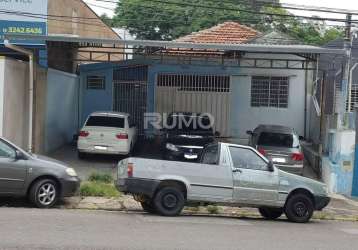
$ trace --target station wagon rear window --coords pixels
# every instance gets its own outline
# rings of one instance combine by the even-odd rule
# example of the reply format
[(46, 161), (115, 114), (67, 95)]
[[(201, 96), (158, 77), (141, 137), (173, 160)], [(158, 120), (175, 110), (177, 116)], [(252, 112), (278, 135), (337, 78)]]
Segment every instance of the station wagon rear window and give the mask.
[(270, 132), (262, 132), (259, 137), (258, 142), (257, 144), (263, 146), (281, 147), (292, 148), (298, 147), (299, 145), (298, 141), (293, 134), (274, 133)]
[(105, 127), (124, 128), (125, 126), (125, 118), (117, 117), (98, 116), (91, 116), (87, 121), (85, 126), (101, 127)]

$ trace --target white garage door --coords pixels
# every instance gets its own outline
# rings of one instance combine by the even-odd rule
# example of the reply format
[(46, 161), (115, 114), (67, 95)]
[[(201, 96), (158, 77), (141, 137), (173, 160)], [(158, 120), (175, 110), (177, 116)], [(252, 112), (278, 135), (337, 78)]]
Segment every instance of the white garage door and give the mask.
[(221, 136), (225, 137), (229, 136), (230, 90), (230, 76), (206, 75), (194, 75), (162, 74), (157, 75), (156, 94), (156, 110), (158, 113), (185, 112), (210, 113), (215, 119), (215, 130), (220, 132)]

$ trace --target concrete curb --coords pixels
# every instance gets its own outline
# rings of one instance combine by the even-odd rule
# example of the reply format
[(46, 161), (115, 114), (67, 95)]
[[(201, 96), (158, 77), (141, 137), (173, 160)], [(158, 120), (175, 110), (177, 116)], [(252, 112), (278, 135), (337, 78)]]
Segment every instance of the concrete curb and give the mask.
[[(88, 197), (73, 197), (65, 200), (65, 203), (59, 207), (61, 208), (68, 209), (91, 210), (136, 213), (143, 213), (141, 206), (138, 202), (134, 201), (131, 196), (122, 196), (118, 198)], [(358, 221), (358, 202), (351, 203), (347, 201), (348, 200), (339, 198), (332, 198), (332, 206), (328, 206), (324, 211), (316, 211), (312, 219), (319, 220), (353, 221), (354, 222)], [(242, 208), (218, 206), (210, 213), (207, 207), (186, 207), (183, 212), (184, 215), (211, 216), (242, 218), (262, 218), (256, 208)]]

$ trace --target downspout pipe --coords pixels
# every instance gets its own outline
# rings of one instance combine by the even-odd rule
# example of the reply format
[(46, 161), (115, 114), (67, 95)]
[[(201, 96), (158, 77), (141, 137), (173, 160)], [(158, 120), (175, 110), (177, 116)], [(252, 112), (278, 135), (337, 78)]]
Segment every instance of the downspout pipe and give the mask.
[(32, 154), (33, 148), (33, 114), (34, 106), (33, 108), (34, 92), (34, 53), (31, 51), (10, 43), (9, 40), (5, 40), (4, 43), (5, 47), (17, 52), (21, 53), (29, 57), (29, 102), (28, 104), (29, 108), (28, 113), (29, 111), (29, 118), (28, 137), (28, 152)]

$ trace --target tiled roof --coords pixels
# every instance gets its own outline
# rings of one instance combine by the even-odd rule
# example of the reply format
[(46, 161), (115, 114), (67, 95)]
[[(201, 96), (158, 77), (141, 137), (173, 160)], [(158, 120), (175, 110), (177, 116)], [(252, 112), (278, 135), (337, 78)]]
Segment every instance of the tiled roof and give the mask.
[(177, 39), (176, 42), (180, 42), (203, 43), (210, 43), (231, 44), (239, 44), (246, 43), (251, 40), (259, 36), (261, 33), (249, 27), (236, 22), (226, 22), (213, 27), (197, 32), (191, 34)]

